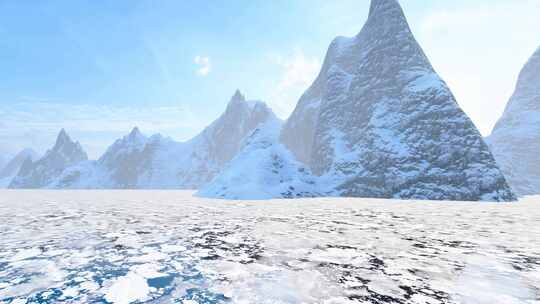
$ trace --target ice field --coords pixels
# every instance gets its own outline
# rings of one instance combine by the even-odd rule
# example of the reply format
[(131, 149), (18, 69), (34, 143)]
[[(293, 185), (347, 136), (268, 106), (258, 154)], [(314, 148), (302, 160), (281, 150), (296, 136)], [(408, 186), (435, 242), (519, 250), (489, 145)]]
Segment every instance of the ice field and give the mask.
[(0, 303), (333, 303), (540, 303), (540, 198), (533, 197), (511, 204), (470, 203), (412, 202), (363, 199), (314, 199), (267, 201), (227, 201), (200, 199), (185, 191), (0, 191)]

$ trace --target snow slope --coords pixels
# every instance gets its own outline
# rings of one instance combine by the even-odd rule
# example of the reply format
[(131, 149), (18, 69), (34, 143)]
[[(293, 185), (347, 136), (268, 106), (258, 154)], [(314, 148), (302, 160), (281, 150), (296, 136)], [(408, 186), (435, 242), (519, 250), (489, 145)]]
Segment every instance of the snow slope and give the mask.
[(205, 186), (196, 194), (199, 196), (232, 199), (263, 199), (304, 197), (315, 196), (317, 190), (316, 179), (305, 166), (295, 160), (291, 153), (278, 141), (282, 125), (282, 121), (274, 119), (260, 125), (245, 141), (244, 147), (241, 151), (220, 173), (212, 182)]
[(460, 109), (448, 87), (436, 73), (413, 35), (397, 0), (372, 0), (368, 20), (359, 34), (353, 38), (338, 37), (331, 43), (319, 76), (300, 100), (295, 110), (285, 125), (281, 139), (297, 159), (305, 163), (314, 173), (334, 182), (339, 195), (346, 196), (414, 199), (510, 201), (516, 199), (482, 137), (467, 115)]
[(514, 94), (509, 101), (504, 113), (496, 125), (491, 135), (486, 139), (497, 161), (515, 192), (520, 195), (527, 195), (540, 194), (540, 157), (538, 153), (540, 149), (540, 47), (528, 61), (520, 73)]

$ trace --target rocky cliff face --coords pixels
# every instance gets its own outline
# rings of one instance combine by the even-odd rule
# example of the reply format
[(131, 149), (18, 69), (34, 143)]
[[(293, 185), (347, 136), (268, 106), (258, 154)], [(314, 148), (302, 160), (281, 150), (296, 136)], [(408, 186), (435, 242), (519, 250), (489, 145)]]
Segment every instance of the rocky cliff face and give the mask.
[(46, 187), (56, 179), (66, 168), (88, 160), (87, 155), (79, 143), (72, 140), (66, 132), (62, 129), (59, 134), (53, 148), (47, 151), (43, 157), (35, 162), (26, 160), (17, 175), (9, 185), (10, 188), (41, 188)]
[(486, 200), (507, 201), (515, 198), (477, 129), (458, 105), (448, 87), (435, 72), (411, 31), (399, 3), (395, 0), (372, 0), (368, 20), (359, 34), (352, 38), (337, 37), (331, 44), (320, 74), (314, 83), (303, 96), (286, 124), (281, 139), (298, 159), (309, 165), (314, 173), (333, 181), (339, 195), (348, 196), (417, 199), (458, 200)]
[(491, 135), (486, 139), (489, 144), (496, 159), (512, 187), (518, 195), (527, 195), (540, 194), (540, 158), (537, 153), (540, 149), (540, 47), (528, 61), (520, 73), (514, 94), (509, 101), (504, 113), (496, 125)]

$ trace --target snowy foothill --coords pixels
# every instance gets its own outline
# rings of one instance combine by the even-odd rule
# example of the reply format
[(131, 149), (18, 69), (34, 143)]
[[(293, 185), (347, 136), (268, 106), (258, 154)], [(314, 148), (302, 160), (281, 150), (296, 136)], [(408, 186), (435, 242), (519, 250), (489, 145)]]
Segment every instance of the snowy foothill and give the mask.
[(274, 119), (261, 125), (246, 139), (240, 152), (220, 173), (214, 180), (197, 192), (197, 196), (230, 199), (257, 199), (261, 200), (277, 198), (287, 198), (320, 196), (316, 178), (310, 173), (309, 169), (296, 160), (292, 154), (278, 141), (282, 126), (282, 121)]
[(0, 199), (0, 303), (292, 303), (456, 303), (535, 304), (540, 294), (540, 197), (529, 197), (517, 203), (501, 204), (461, 202), (443, 202), (332, 198), (256, 201), (205, 200), (185, 191), (39, 191), (1, 191)]

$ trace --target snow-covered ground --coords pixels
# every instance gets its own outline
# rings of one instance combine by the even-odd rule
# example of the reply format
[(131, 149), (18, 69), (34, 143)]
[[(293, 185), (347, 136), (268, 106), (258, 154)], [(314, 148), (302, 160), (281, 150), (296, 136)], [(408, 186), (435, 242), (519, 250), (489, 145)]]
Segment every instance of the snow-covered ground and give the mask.
[(175, 191), (1, 191), (0, 199), (0, 303), (265, 303), (540, 303), (540, 198), (528, 198), (513, 204), (408, 202), (361, 199), (312, 199), (252, 202), (211, 200), (193, 197), (191, 192)]

